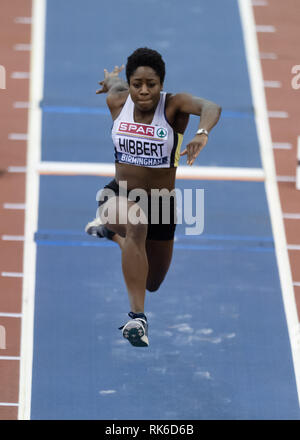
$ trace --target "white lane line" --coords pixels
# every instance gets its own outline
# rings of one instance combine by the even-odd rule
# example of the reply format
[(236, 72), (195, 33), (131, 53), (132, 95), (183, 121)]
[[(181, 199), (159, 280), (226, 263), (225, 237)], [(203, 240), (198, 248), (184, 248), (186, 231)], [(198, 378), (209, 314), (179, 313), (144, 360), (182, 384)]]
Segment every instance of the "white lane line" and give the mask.
[(4, 356), (0, 356), (0, 360), (20, 360), (20, 356), (8, 356), (2, 355)]
[(296, 179), (296, 189), (299, 190), (300, 190), (300, 136), (298, 136), (297, 141), (297, 162)]
[(30, 103), (28, 102), (18, 101), (13, 103), (13, 108), (18, 109), (28, 109), (30, 105)]
[(293, 286), (300, 287), (300, 282), (294, 282), (293, 284), (295, 285)]
[(7, 172), (12, 173), (26, 173), (27, 168), (23, 166), (10, 166), (7, 168)]
[(27, 141), (28, 139), (28, 134), (26, 133), (11, 133), (8, 135), (8, 139), (10, 140), (23, 141)]
[(283, 217), (287, 219), (293, 219), (300, 220), (300, 213), (283, 213)]
[(0, 406), (6, 406), (17, 407), (20, 405), (17, 403), (1, 402), (0, 401)]
[(2, 65), (0, 65), (0, 89), (6, 89), (6, 76), (7, 76), (6, 72), (6, 68)]
[(277, 54), (272, 52), (264, 53), (263, 52), (259, 54), (260, 59), (265, 59), (274, 60), (278, 59), (278, 58)]
[[(264, 181), (264, 172), (262, 168), (230, 167), (223, 167), (179, 166), (177, 170), (177, 178), (182, 179), (207, 179), (242, 180), (247, 180)], [(38, 164), (37, 170), (40, 174), (57, 175), (84, 175), (107, 176), (115, 176), (115, 165), (110, 163), (97, 163), (65, 162), (51, 162), (43, 161)]]
[(1, 272), (1, 276), (4, 277), (21, 278), (23, 277), (23, 273), (17, 272)]
[(22, 293), (22, 313), (23, 315), (21, 327), (21, 352), (19, 398), (20, 405), (18, 415), (19, 420), (29, 420), (31, 411), (32, 364), (33, 358), (34, 316), (35, 283), (36, 273), (36, 244), (34, 240), (34, 234), (38, 227), (39, 174), (36, 171), (41, 155), (41, 125), (42, 115), (40, 107), (40, 103), (43, 97), (45, 29), (46, 13), (46, 0), (32, 0), (32, 11), (33, 23), (31, 29), (31, 36), (32, 48), (30, 62), (31, 67), (30, 96), (30, 106), (28, 122), (28, 126), (29, 140), (27, 146), (26, 202), (25, 223), (25, 236), (23, 260), (23, 267), (24, 275)]
[(2, 235), (1, 238), (3, 241), (24, 241), (24, 236), (15, 235), (17, 236), (9, 235)]
[(205, 167), (197, 166), (193, 167), (185, 166), (179, 166), (177, 172), (177, 179), (199, 179), (222, 180), (246, 180), (263, 181), (265, 177), (264, 170), (261, 168), (225, 167)]
[(4, 203), (3, 206), (4, 209), (13, 210), (22, 210), (26, 209), (26, 205), (22, 203)]
[(252, 93), (255, 110), (255, 117), (263, 165), (266, 177), (265, 181), (265, 185), (273, 233), (283, 301), (290, 341), (299, 402), (300, 404), (300, 329), (296, 304), (295, 299), (293, 282), (287, 246), (284, 224), (281, 207), (278, 187), (276, 179), (276, 172), (268, 114), (263, 80), (262, 69), (259, 57), (258, 40), (255, 25), (255, 21), (252, 7), (249, 0), (239, 0), (239, 7), (241, 18)]
[(289, 116), (289, 114), (287, 112), (283, 111), (268, 111), (268, 117), (271, 118), (288, 118)]
[(296, 177), (294, 176), (277, 176), (277, 181), (280, 182), (294, 182), (296, 181)]
[(32, 22), (32, 17), (15, 17), (14, 19), (14, 23), (19, 24), (31, 24)]
[(296, 251), (300, 250), (300, 245), (298, 244), (294, 245), (296, 244), (292, 245), (294, 244), (288, 244), (287, 246), (288, 250), (298, 250)]
[(30, 77), (30, 73), (28, 72), (12, 72), (11, 77), (13, 79), (29, 79)]
[(256, 25), (255, 28), (256, 28), (256, 32), (261, 33), (272, 33), (276, 32), (276, 28), (272, 25)]
[(265, 0), (252, 0), (252, 6), (268, 6), (268, 2)]
[(291, 150), (292, 148), (292, 144), (290, 143), (273, 143), (273, 149), (278, 149)]
[(0, 317), (5, 317), (20, 318), (22, 317), (22, 313), (8, 313), (0, 312)]
[(264, 81), (264, 87), (267, 88), (280, 88), (282, 87), (282, 83), (279, 81)]
[(21, 43), (17, 44), (13, 46), (13, 50), (18, 51), (31, 51), (31, 44), (24, 43)]

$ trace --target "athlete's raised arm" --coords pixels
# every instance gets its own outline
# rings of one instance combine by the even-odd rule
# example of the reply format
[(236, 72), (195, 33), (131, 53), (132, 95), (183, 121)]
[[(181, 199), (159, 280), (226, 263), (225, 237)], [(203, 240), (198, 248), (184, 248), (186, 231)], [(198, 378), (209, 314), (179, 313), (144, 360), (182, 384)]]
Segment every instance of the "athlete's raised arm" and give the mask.
[(97, 90), (95, 94), (108, 93), (108, 95), (121, 92), (129, 89), (129, 87), (126, 81), (125, 81), (119, 77), (119, 73), (124, 69), (124, 65), (120, 66), (122, 67), (115, 66), (114, 70), (112, 72), (108, 72), (107, 69), (104, 69), (104, 78), (102, 81), (98, 82), (102, 87), (103, 88)]
[(202, 128), (204, 132), (196, 135), (187, 145), (185, 149), (181, 154), (181, 156), (187, 155), (187, 164), (192, 165), (202, 149), (204, 148), (208, 140), (208, 134), (212, 128), (216, 125), (220, 117), (221, 111), (221, 107), (215, 103), (199, 97), (196, 97), (186, 93), (178, 93), (180, 94), (172, 95), (171, 104), (173, 111), (201, 116), (198, 128), (198, 132)]
[(104, 79), (98, 83), (103, 87), (97, 90), (95, 94), (107, 93), (106, 102), (108, 106), (113, 120), (119, 113), (127, 97), (129, 88), (128, 83), (119, 77), (119, 73), (124, 69), (124, 64), (120, 67), (116, 66), (112, 72), (108, 72), (107, 69), (104, 69)]

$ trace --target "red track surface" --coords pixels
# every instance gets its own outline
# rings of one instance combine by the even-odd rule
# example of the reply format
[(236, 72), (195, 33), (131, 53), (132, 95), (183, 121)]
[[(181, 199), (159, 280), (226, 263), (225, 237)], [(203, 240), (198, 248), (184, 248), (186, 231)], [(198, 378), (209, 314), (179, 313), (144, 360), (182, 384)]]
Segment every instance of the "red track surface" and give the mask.
[[(273, 143), (289, 143), (293, 147), (289, 150), (283, 149), (274, 149), (274, 154), (281, 205), (283, 214), (300, 213), (300, 191), (296, 189), (296, 185), (294, 181), (281, 182), (280, 176), (296, 177), (297, 157), (297, 138), (300, 134), (300, 112), (299, 108), (300, 96), (300, 89), (293, 89), (292, 84), (293, 74), (291, 73), (293, 65), (300, 65), (299, 43), (300, 39), (300, 0), (265, 0), (266, 6), (253, 6), (256, 25), (268, 25), (274, 26), (276, 32), (258, 32), (258, 41), (260, 54), (272, 53), (276, 55), (276, 59), (261, 59), (264, 81), (279, 81), (283, 85), (279, 88), (265, 88), (267, 107), (268, 111), (283, 111), (289, 114), (287, 118), (269, 118)], [(293, 281), (300, 284), (300, 219), (288, 219), (284, 217), (285, 231), (288, 245), (299, 245), (299, 250), (288, 250)], [(294, 285), (294, 289), (298, 313), (300, 318), (300, 286)]]
[[(21, 316), (3, 316), (3, 314), (20, 314), (22, 305), (22, 277), (10, 276), (2, 276), (6, 273), (23, 273), (23, 241), (3, 240), (3, 236), (24, 236), (24, 209), (4, 209), (4, 203), (25, 203), (25, 172), (8, 172), (8, 166), (26, 166), (26, 140), (9, 140), (10, 133), (27, 134), (27, 109), (14, 108), (14, 102), (29, 102), (29, 79), (12, 79), (13, 72), (29, 72), (30, 51), (15, 51), (14, 46), (18, 44), (30, 44), (31, 24), (16, 23), (16, 17), (31, 17), (31, 0), (2, 0), (0, 22), (0, 64), (6, 68), (6, 90), (0, 90), (0, 156), (1, 160), (0, 179), (0, 224), (1, 228), (0, 253), (0, 326), (6, 330), (6, 348), (0, 348), (0, 420), (18, 419), (20, 346)], [(276, 53), (276, 59), (261, 59), (264, 81), (281, 81), (282, 88), (265, 88), (268, 111), (283, 111), (288, 113), (288, 118), (269, 118), (273, 143), (291, 143), (292, 149), (274, 149), (277, 176), (296, 176), (296, 155), (297, 137), (300, 136), (299, 111), (300, 89), (296, 90), (292, 88), (292, 66), (300, 64), (299, 52), (300, 30), (300, 4), (298, 0), (272, 0), (261, 0), (262, 6), (254, 6), (256, 25), (273, 25), (276, 32), (258, 33), (259, 49), (261, 53)], [(287, 214), (296, 213), (300, 214), (300, 191), (296, 191), (295, 182), (278, 182), (283, 213)], [(300, 219), (288, 219), (284, 219), (288, 245), (300, 245)], [(294, 283), (300, 283), (300, 250), (288, 250)], [(300, 286), (294, 286), (295, 294), (299, 317), (300, 315)]]
[[(24, 209), (4, 209), (4, 203), (25, 203), (25, 172), (7, 172), (9, 166), (26, 166), (26, 140), (9, 140), (10, 133), (27, 133), (27, 109), (14, 108), (14, 102), (29, 102), (29, 79), (13, 79), (14, 72), (29, 72), (30, 62), (30, 51), (15, 50), (15, 45), (22, 44), (29, 44), (31, 37), (31, 25), (15, 21), (20, 17), (31, 17), (31, 0), (3, 0), (1, 4), (0, 25), (0, 65), (4, 66), (6, 73), (6, 89), (0, 89), (0, 213), (0, 326), (5, 329), (6, 336), (5, 349), (0, 347), (0, 356), (13, 357), (5, 359), (0, 358), (0, 403), (7, 403), (18, 404), (19, 398), (19, 369), (21, 317), (9, 316), (1, 316), (1, 314), (20, 314), (22, 305), (22, 278), (14, 276), (3, 276), (3, 273), (22, 273), (23, 267), (23, 241), (5, 241), (2, 236), (24, 236)], [(18, 406), (0, 405), (0, 419), (18, 419)]]

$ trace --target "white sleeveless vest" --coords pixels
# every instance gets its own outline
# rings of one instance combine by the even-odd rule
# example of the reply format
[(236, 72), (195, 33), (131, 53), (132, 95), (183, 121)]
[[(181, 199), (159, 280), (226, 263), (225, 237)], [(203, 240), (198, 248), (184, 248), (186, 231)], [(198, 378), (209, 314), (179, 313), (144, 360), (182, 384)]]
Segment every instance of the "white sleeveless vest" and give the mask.
[(177, 167), (179, 162), (181, 145), (183, 139), (183, 135), (175, 132), (166, 119), (165, 114), (165, 107), (166, 93), (161, 91), (159, 103), (158, 102), (151, 125), (134, 122), (134, 104), (129, 93), (129, 95), (119, 115), (114, 122), (112, 129), (112, 137), (115, 149), (115, 162), (128, 164), (152, 168), (164, 168)]

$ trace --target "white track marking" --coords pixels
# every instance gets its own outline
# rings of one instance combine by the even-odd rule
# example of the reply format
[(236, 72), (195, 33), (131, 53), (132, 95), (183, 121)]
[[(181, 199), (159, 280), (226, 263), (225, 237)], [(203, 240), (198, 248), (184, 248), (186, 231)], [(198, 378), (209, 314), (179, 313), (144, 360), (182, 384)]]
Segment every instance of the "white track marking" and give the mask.
[(19, 24), (31, 24), (32, 22), (32, 17), (16, 17), (15, 16), (14, 23)]
[(268, 2), (265, 0), (252, 0), (252, 6), (268, 6)]
[(283, 213), (283, 217), (287, 219), (294, 219), (299, 220), (300, 218), (300, 213)]
[[(264, 181), (264, 172), (262, 168), (226, 167), (179, 166), (177, 170), (177, 178), (182, 179), (192, 179), (237, 180), (245, 180)], [(115, 176), (115, 165), (110, 163), (91, 163), (69, 162), (49, 162), (43, 161), (38, 164), (37, 170), (40, 174), (67, 175), (84, 175), (107, 176)]]
[(0, 317), (5, 317), (20, 318), (22, 317), (22, 314), (20, 313), (10, 313), (0, 312)]
[(34, 234), (37, 229), (38, 213), (39, 185), (39, 177), (36, 171), (37, 165), (40, 161), (41, 149), (41, 113), (40, 104), (43, 94), (44, 66), (45, 25), (46, 11), (46, 0), (33, 0), (33, 16), (32, 35), (31, 39), (32, 47), (31, 57), (30, 104), (28, 127), (27, 167), (26, 186), (25, 242), (24, 247), (23, 267), (24, 273), (22, 297), (22, 308), (21, 349), (20, 376), (19, 399), (20, 403), (18, 417), (20, 419), (30, 419), (31, 405), (32, 369), (33, 347), (34, 315), (35, 280), (36, 276), (36, 245), (34, 239)]
[(296, 182), (296, 177), (294, 176), (286, 176), (280, 175), (282, 176), (277, 176), (277, 181), (280, 182)]
[(24, 241), (24, 236), (19, 236), (15, 235), (17, 236), (7, 235), (2, 235), (1, 238), (3, 241)]
[(282, 83), (279, 81), (274, 81), (268, 80), (270, 81), (264, 81), (264, 87), (267, 88), (280, 88), (282, 87)]
[(8, 406), (17, 407), (20, 405), (17, 403), (0, 402), (0, 406)]
[(273, 147), (274, 149), (278, 149), (291, 150), (292, 148), (292, 144), (288, 143), (273, 143)]
[(27, 141), (28, 139), (28, 134), (26, 133), (11, 133), (8, 135), (8, 139), (10, 140), (23, 141)]
[(255, 30), (256, 28), (256, 32), (261, 33), (272, 33), (276, 32), (276, 28), (272, 25), (256, 25)]
[(31, 51), (31, 45), (29, 44), (24, 43), (21, 43), (14, 45), (13, 48), (15, 51)]
[(29, 79), (30, 77), (30, 73), (28, 72), (14, 72), (11, 74), (11, 78), (14, 79)]
[(12, 173), (26, 173), (27, 169), (26, 167), (14, 166), (10, 166), (7, 168), (7, 172)]
[(23, 273), (17, 272), (1, 272), (1, 276), (4, 277), (21, 278), (23, 278)]
[(269, 111), (268, 113), (268, 117), (271, 118), (288, 118), (289, 116), (289, 114), (287, 112), (283, 111)]
[(4, 356), (0, 356), (0, 360), (15, 360), (19, 361), (20, 359), (20, 357), (18, 356), (8, 356), (2, 355)]
[(298, 136), (297, 141), (297, 163), (296, 180), (296, 189), (299, 190), (300, 190), (300, 136)]
[(28, 102), (22, 101), (18, 101), (13, 103), (13, 108), (18, 109), (28, 109), (30, 107), (30, 103)]
[(21, 210), (22, 210), (26, 209), (26, 205), (22, 203), (4, 203), (3, 206), (4, 209)]
[(239, 5), (248, 65), (251, 86), (256, 118), (256, 123), (260, 147), (261, 155), (266, 177), (265, 182), (265, 186), (269, 208), (271, 221), (272, 226), (282, 294), (290, 341), (298, 394), (300, 400), (300, 333), (298, 317), (294, 293), (294, 289), (288, 253), (283, 219), (276, 177), (276, 173), (274, 159), (267, 107), (263, 83), (263, 79), (262, 70), (259, 58), (259, 54), (255, 23), (252, 7), (249, 0), (239, 0)]
[(260, 59), (263, 59), (274, 60), (278, 59), (278, 57), (276, 53), (270, 52), (268, 53), (260, 53), (259, 55)]

